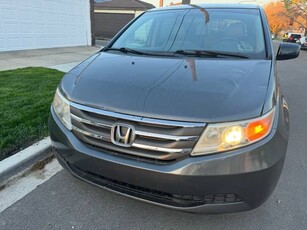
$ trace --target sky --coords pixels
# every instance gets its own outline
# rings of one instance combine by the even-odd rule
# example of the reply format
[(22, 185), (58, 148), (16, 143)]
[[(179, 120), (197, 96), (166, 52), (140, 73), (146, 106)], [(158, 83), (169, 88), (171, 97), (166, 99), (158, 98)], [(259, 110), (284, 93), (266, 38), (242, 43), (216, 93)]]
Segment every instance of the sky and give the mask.
[[(248, 3), (265, 4), (272, 1), (273, 0), (214, 0), (191, 0), (191, 3), (207, 3), (212, 2), (217, 3), (234, 2), (239, 3), (237, 2)], [(159, 0), (141, 0), (150, 3), (156, 6), (157, 8), (159, 5)], [(181, 0), (164, 0), (164, 5), (168, 5), (172, 2), (175, 3), (183, 1)]]

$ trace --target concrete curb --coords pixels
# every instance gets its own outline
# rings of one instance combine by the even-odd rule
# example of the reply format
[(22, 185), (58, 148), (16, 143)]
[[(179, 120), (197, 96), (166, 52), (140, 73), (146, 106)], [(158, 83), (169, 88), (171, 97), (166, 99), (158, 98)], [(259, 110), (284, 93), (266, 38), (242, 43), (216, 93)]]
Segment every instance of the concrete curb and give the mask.
[(12, 156), (1, 161), (0, 162), (0, 183), (21, 172), (28, 168), (34, 164), (38, 161), (42, 160), (52, 155), (52, 151), (50, 137), (47, 137), (42, 140), (23, 150), (17, 153)]

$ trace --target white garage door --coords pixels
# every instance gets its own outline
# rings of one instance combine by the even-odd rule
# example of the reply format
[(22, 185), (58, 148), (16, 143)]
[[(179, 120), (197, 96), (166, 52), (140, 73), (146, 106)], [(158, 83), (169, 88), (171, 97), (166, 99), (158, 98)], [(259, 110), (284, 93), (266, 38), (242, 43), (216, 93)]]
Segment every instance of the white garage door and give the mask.
[(90, 11), (89, 0), (0, 0), (0, 51), (5, 51), (31, 49), (43, 48), (90, 45), (91, 40)]

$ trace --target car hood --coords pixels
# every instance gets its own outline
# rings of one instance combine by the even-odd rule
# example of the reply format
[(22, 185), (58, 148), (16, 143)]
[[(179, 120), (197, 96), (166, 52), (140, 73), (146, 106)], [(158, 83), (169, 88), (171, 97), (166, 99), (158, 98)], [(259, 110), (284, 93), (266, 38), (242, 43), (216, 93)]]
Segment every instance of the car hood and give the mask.
[(102, 52), (97, 54), (78, 66), (65, 76), (61, 83), (61, 88), (69, 99), (74, 102), (94, 107), (126, 114), (136, 115), (146, 117), (174, 120), (201, 122), (219, 122), (246, 119), (260, 116), (265, 101), (271, 66), (271, 60), (256, 60), (221, 58), (183, 58), (142, 56)]

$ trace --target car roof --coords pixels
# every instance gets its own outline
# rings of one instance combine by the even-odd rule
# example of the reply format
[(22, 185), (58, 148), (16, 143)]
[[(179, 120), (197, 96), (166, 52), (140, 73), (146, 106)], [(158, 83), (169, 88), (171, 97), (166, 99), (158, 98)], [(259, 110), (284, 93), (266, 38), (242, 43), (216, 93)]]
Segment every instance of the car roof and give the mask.
[(148, 10), (149, 11), (162, 11), (167, 10), (186, 9), (193, 9), (196, 7), (194, 6), (200, 7), (206, 9), (257, 9), (261, 8), (257, 5), (253, 4), (249, 4), (231, 3), (224, 4), (222, 3), (209, 3), (205, 4), (181, 5), (162, 7), (156, 8)]

